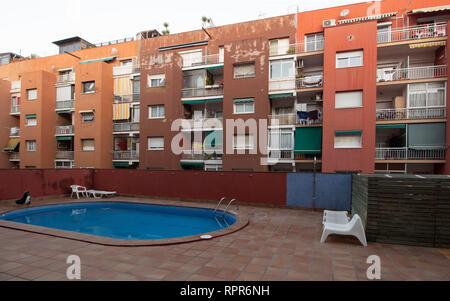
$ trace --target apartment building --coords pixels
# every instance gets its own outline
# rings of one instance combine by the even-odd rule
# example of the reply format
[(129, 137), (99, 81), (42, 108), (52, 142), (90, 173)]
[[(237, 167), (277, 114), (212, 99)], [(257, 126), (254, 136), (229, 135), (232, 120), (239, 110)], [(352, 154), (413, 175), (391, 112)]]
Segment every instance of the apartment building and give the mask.
[(137, 41), (95, 45), (76, 37), (55, 42), (60, 48), (59, 55), (39, 59), (15, 61), (0, 67), (1, 130), (0, 141), (5, 146), (0, 158), (0, 168), (84, 168), (129, 168), (179, 170), (292, 171), (414, 173), (450, 174), (450, 129), (446, 119), (449, 113), (448, 90), (448, 33), (450, 7), (445, 1), (403, 0), (386, 0), (335, 7), (162, 36), (156, 31), (141, 32)]

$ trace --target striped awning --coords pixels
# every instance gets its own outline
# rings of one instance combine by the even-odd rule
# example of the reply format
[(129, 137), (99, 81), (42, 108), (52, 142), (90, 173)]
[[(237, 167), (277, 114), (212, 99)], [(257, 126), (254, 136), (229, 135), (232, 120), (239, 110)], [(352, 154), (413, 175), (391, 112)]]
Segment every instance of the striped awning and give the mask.
[(438, 41), (436, 42), (429, 42), (423, 43), (409, 44), (410, 49), (419, 48), (429, 47), (440, 46), (444, 46), (446, 45), (446, 41)]
[(113, 104), (113, 120), (126, 120), (130, 118), (130, 112), (131, 104), (129, 103), (125, 103), (121, 104)]
[(415, 9), (409, 12), (410, 14), (423, 13), (437, 12), (441, 11), (445, 11), (450, 10), (450, 5), (443, 5), (445, 6), (441, 6), (431, 7), (427, 8)]
[(14, 151), (17, 146), (20, 142), (20, 138), (10, 138), (7, 144), (3, 150), (6, 151)]
[(344, 24), (360, 22), (372, 20), (378, 20), (387, 18), (398, 15), (397, 14), (397, 12), (393, 12), (389, 13), (382, 14), (376, 15), (374, 15), (362, 17), (350, 19), (339, 20), (337, 23), (340, 24)]
[(113, 91), (114, 95), (121, 96), (125, 95), (129, 95), (133, 94), (133, 90), (132, 81), (129, 77), (124, 77), (120, 78), (115, 78), (114, 81)]

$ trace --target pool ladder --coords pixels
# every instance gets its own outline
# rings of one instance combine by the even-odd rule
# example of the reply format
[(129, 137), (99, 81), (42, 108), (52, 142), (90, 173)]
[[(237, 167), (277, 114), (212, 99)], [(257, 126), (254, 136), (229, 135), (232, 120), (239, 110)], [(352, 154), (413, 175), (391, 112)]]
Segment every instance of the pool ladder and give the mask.
[[(222, 217), (224, 217), (230, 205), (234, 202), (236, 202), (237, 211), (238, 209), (239, 211), (239, 206), (236, 199), (232, 198), (228, 203), (224, 211), (223, 212)], [(226, 197), (222, 197), (219, 201), (217, 205), (214, 210), (214, 216), (215, 216), (218, 209), (222, 202), (223, 201), (227, 198)]]

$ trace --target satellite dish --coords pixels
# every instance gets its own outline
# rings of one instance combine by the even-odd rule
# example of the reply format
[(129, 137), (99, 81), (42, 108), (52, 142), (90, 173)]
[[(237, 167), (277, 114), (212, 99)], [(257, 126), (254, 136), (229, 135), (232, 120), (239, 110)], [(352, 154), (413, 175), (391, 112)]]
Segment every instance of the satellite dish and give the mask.
[(340, 16), (343, 17), (347, 16), (348, 15), (350, 11), (347, 9), (345, 9), (341, 11)]

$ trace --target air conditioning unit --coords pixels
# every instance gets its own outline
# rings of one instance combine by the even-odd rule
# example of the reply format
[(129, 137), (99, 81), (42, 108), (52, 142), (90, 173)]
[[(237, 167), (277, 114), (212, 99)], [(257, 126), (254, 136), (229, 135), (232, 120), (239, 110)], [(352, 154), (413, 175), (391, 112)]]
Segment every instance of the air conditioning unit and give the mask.
[(324, 20), (323, 22), (323, 26), (324, 28), (334, 26), (336, 26), (336, 20), (334, 19), (330, 19), (328, 20)]
[(304, 63), (303, 59), (299, 59), (297, 60), (296, 61), (296, 68), (302, 68), (304, 67)]

